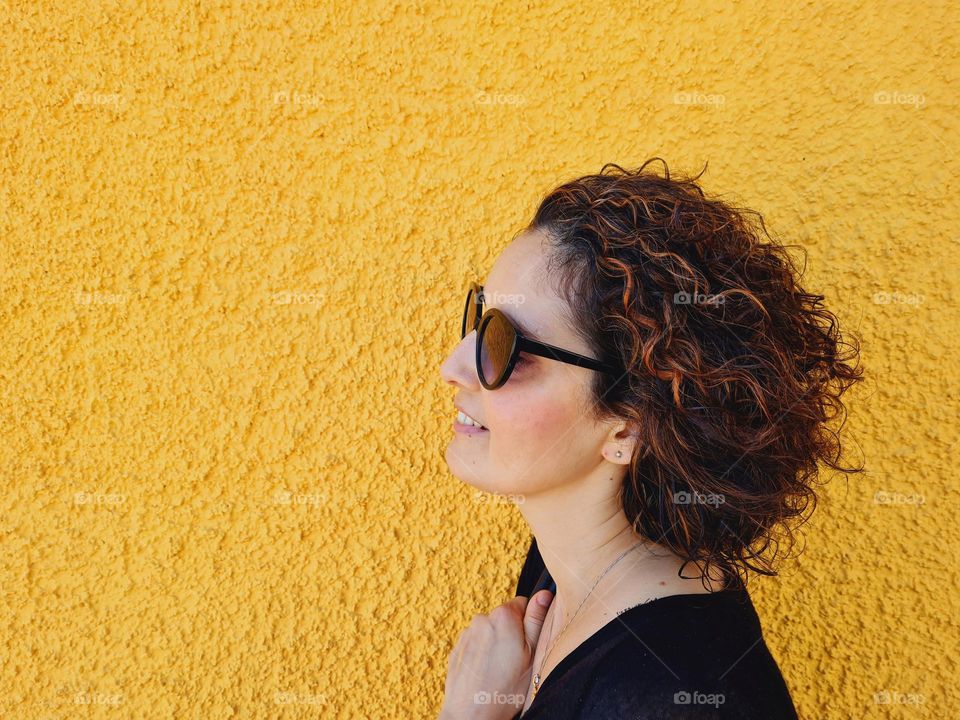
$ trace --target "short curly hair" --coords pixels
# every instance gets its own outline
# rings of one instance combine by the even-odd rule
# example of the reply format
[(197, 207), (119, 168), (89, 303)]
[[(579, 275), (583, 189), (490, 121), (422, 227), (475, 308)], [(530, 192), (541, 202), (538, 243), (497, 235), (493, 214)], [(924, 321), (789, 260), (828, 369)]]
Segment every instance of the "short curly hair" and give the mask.
[[(672, 179), (664, 159), (653, 157), (634, 172), (608, 162), (600, 171), (562, 184), (543, 198), (527, 230), (542, 230), (548, 240), (547, 268), (571, 311), (566, 319), (597, 357), (626, 369), (621, 376), (594, 373), (590, 391), (597, 417), (627, 419), (639, 439), (618, 499), (636, 531), (680, 555), (687, 562), (702, 562), (705, 585), (712, 565), (721, 570), (724, 586), (745, 585), (749, 571), (776, 576), (773, 564), (784, 538), (793, 546), (795, 528), (804, 523), (817, 504), (818, 461), (844, 474), (864, 471), (841, 466), (839, 434), (826, 423), (845, 411), (839, 397), (863, 376), (857, 344), (842, 341), (836, 316), (821, 306), (825, 296), (807, 293), (799, 285), (800, 275), (783, 245), (770, 238), (760, 214), (705, 195), (693, 176)], [(664, 163), (664, 176), (643, 170), (656, 159)]]

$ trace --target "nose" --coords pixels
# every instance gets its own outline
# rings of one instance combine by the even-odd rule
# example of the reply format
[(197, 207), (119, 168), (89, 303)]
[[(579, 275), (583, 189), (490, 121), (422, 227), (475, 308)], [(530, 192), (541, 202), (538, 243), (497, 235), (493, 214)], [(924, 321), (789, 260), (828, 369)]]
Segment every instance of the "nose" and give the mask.
[(441, 377), (445, 383), (470, 389), (481, 389), (475, 366), (475, 353), (476, 331), (470, 331), (461, 340), (441, 365), (440, 370)]

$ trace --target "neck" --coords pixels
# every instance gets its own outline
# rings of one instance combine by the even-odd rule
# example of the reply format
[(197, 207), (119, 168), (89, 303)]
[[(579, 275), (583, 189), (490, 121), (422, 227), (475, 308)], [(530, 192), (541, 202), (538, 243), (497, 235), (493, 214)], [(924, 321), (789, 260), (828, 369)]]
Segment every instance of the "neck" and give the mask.
[[(648, 588), (652, 596), (660, 587), (673, 581), (680, 563), (676, 557), (637, 534), (619, 505), (617, 494), (621, 478), (611, 476), (607, 465), (606, 477), (568, 484), (526, 497), (518, 507), (532, 530), (545, 565), (557, 586), (552, 612), (561, 626), (574, 616), (584, 600), (583, 611), (598, 607), (611, 613), (621, 608), (611, 606), (611, 591), (619, 584), (624, 591), (629, 588), (634, 595)], [(621, 554), (640, 543), (644, 546), (631, 550), (610, 568), (591, 594), (592, 585)], [(630, 583), (620, 583), (629, 577)]]

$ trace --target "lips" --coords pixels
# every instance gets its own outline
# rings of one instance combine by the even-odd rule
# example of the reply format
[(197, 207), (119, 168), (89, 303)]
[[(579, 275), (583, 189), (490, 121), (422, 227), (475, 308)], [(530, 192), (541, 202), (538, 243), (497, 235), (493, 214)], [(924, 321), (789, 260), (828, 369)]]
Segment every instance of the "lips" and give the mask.
[(454, 418), (452, 428), (457, 433), (469, 436), (480, 436), (489, 434), (489, 429), (478, 427), (472, 424), (461, 424), (457, 418)]
[[(455, 407), (461, 412), (465, 415), (482, 425), (482, 423), (476, 416), (469, 412), (459, 405), (455, 403)], [(486, 426), (483, 426), (482, 429), (487, 430)]]

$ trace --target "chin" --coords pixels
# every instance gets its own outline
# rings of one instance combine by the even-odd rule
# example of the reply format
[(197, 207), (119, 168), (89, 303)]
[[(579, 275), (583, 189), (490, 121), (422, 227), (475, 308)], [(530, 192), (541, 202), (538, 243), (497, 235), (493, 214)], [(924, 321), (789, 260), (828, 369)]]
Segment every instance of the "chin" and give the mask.
[(454, 477), (470, 487), (485, 493), (494, 493), (500, 491), (491, 483), (486, 482), (482, 475), (465, 464), (464, 460), (456, 454), (451, 454), (449, 446), (445, 454), (446, 463), (450, 472)]
[(525, 490), (495, 482), (488, 481), (483, 472), (466, 465), (462, 452), (452, 453), (449, 444), (445, 451), (445, 460), (452, 475), (463, 483), (471, 488), (471, 498), (477, 503), (499, 503), (518, 504), (523, 502)]
[(523, 493), (519, 492), (514, 488), (509, 488), (498, 486), (494, 483), (481, 482), (475, 475), (465, 478), (454, 473), (457, 478), (470, 488), (470, 496), (473, 501), (479, 503), (495, 503), (518, 504), (523, 502), (524, 497)]

